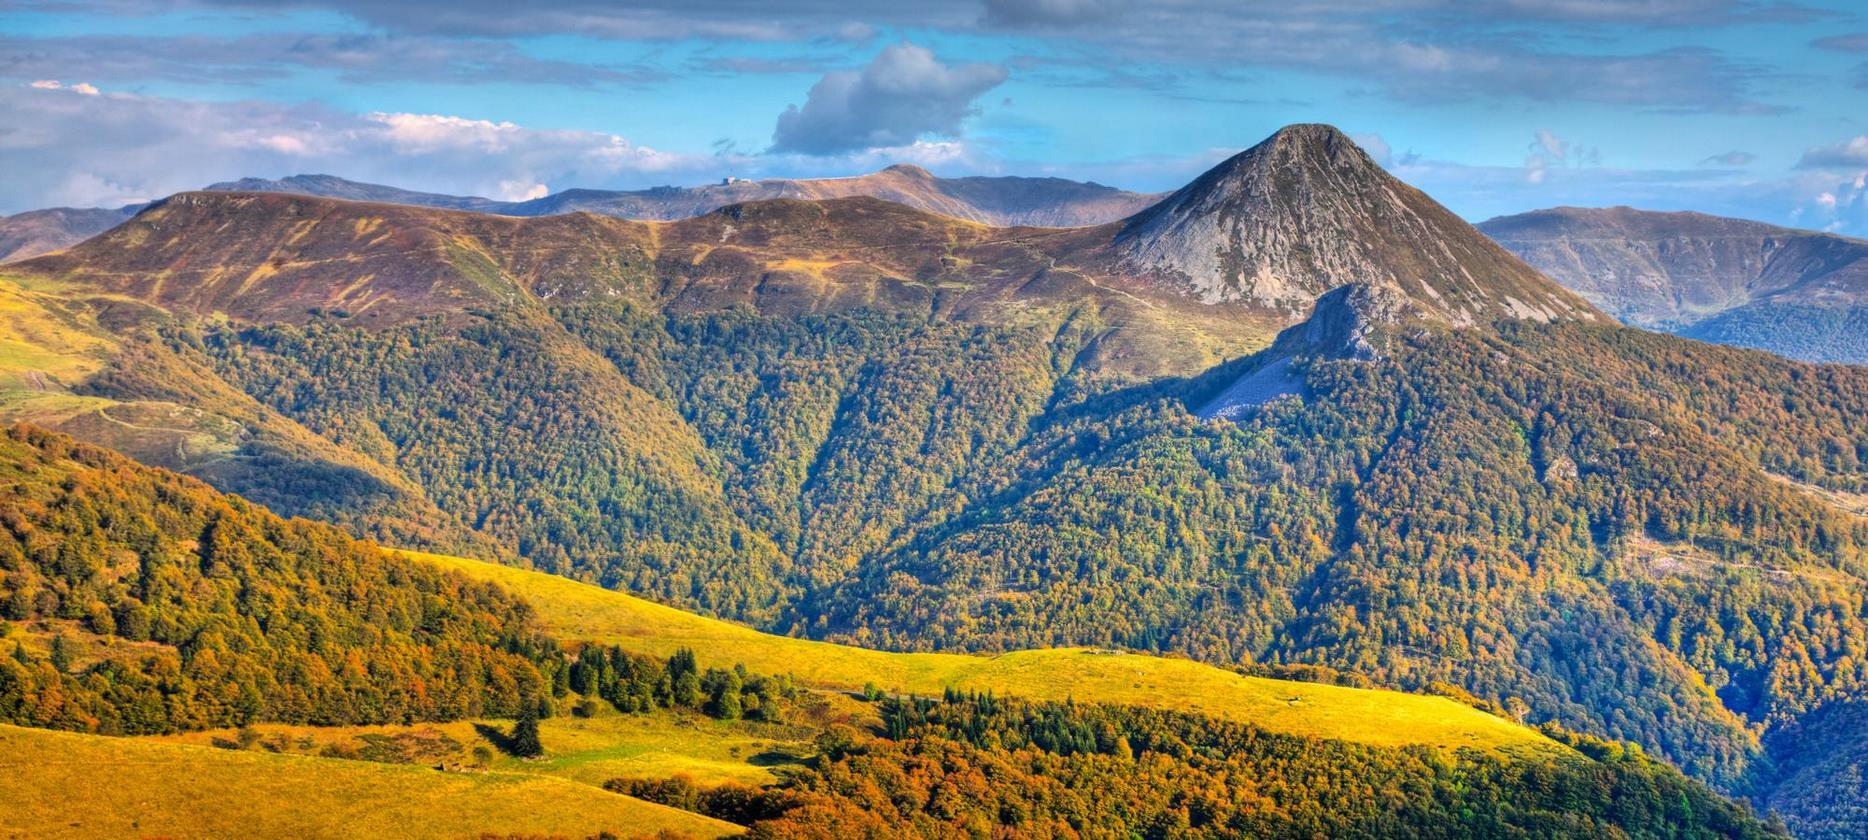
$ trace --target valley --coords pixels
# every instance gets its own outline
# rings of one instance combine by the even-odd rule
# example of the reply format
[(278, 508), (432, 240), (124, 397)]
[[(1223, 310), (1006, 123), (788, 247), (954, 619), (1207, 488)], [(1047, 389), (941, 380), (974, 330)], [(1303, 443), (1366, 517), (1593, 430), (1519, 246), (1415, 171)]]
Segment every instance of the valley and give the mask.
[[(1074, 228), (999, 227), (862, 196), (754, 201), (664, 222), (579, 213), (529, 218), (271, 192), (185, 192), (72, 249), (6, 266), (1, 410), (16, 427), (5, 448), (13, 549), (0, 566), (18, 656), (0, 689), (8, 722), (198, 745), (252, 737), (237, 754), (364, 751), (386, 740), (441, 743), (432, 764), (458, 764), (541, 706), (544, 759), (489, 754), (489, 772), (652, 794), (753, 830), (854, 825), (883, 834), (930, 818), (864, 798), (867, 774), (1029, 773), (1041, 803), (969, 793), (955, 809), (1139, 826), (1190, 817), (1181, 781), (1222, 791), (1205, 832), (1332, 833), (1358, 815), (1423, 832), (1465, 809), (1484, 817), (1461, 837), (1549, 822), (1577, 831), (1693, 824), (1731, 837), (1779, 831), (1723, 797), (1743, 797), (1811, 836), (1847, 836), (1855, 819), (1785, 785), (1852, 791), (1862, 734), (1833, 726), (1868, 689), (1868, 524), (1838, 503), (1868, 490), (1868, 373), (1624, 328), (1390, 174), (1339, 131), (1306, 124), (1287, 128), (1128, 219)], [(1689, 814), (1539, 800), (1539, 774), (1590, 790), (1662, 789)], [(1316, 788), (1266, 782), (1290, 808), (1254, 808), (1234, 778), (1284, 779), (1282, 767), (1315, 774)], [(1134, 778), (1118, 817), (1057, 780)], [(1366, 774), (1433, 794), (1383, 799), (1358, 786)]]

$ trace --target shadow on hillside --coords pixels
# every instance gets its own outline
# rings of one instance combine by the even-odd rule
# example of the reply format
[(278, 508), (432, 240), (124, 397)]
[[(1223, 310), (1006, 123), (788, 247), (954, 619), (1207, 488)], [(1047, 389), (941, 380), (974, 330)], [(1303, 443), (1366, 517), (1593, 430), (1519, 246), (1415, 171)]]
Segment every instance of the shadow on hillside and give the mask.
[(514, 751), (512, 740), (507, 733), (496, 727), (487, 724), (475, 723), (474, 728), (477, 734), (502, 752), (510, 756), (519, 757)]
[(803, 766), (806, 762), (803, 757), (779, 750), (768, 750), (753, 755), (747, 758), (747, 763), (757, 767), (796, 766)]

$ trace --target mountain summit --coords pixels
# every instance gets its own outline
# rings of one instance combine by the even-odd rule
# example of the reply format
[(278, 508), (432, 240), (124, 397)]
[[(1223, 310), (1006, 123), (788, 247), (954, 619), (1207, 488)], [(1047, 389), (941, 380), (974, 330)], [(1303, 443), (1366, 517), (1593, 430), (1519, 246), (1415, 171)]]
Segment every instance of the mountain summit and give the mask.
[(1120, 265), (1161, 282), (1177, 283), (1205, 303), (1239, 302), (1299, 312), (1329, 290), (1352, 284), (1376, 284), (1398, 291), (1423, 318), (1459, 327), (1506, 317), (1552, 320), (1573, 317), (1592, 319), (1597, 315), (1587, 303), (1539, 274), (1420, 191), (1394, 178), (1342, 132), (1328, 125), (1303, 124), (1286, 127), (1254, 147), (1223, 162), (1161, 202), (1123, 222), (1113, 242)]

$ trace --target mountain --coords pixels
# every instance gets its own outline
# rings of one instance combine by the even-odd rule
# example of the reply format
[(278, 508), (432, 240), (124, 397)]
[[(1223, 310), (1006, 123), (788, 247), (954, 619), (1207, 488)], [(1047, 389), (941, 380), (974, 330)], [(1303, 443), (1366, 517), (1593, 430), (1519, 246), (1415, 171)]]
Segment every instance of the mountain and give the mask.
[[(865, 196), (900, 203), (913, 208), (985, 224), (1066, 227), (1095, 224), (1123, 218), (1148, 206), (1160, 196), (1128, 192), (1090, 182), (1016, 176), (941, 178), (913, 165), (896, 165), (871, 174), (844, 178), (740, 180), (695, 187), (662, 187), (633, 191), (574, 189), (522, 202), (421, 192), (313, 173), (276, 179), (250, 177), (208, 185), (205, 192), (282, 193), (528, 217), (580, 212), (642, 220), (673, 220), (701, 215), (731, 204), (783, 198), (808, 200)], [(69, 247), (118, 225), (148, 205), (140, 204), (117, 208), (53, 208), (0, 217), (0, 263), (21, 260)]]
[[(1416, 193), (1396, 185), (1333, 130), (1296, 126), (1204, 176), (1153, 213), (1089, 228), (996, 228), (869, 198), (756, 201), (673, 222), (639, 222), (581, 214), (529, 219), (278, 194), (186, 193), (75, 249), (8, 267), (23, 312), (52, 313), (16, 319), (11, 391), (0, 406), (104, 405), (77, 433), (128, 436), (116, 417), (156, 434), (168, 425), (116, 412), (115, 403), (160, 403), (228, 420), (215, 464), (230, 468), (262, 441), (278, 456), (240, 479), (294, 510), (325, 511), (355, 534), (390, 534), (406, 509), (433, 513), (423, 546), (535, 567), (782, 634), (896, 650), (992, 652), (1067, 645), (1170, 653), (1265, 674), (1316, 673), (1393, 688), (1466, 692), (1515, 716), (1625, 740), (1724, 790), (1776, 808), (1809, 836), (1859, 836), (1859, 814), (1824, 803), (1855, 801), (1868, 744), (1848, 725), (1867, 696), (1868, 524), (1858, 513), (1868, 486), (1868, 370), (1810, 364), (1621, 327)], [(299, 484), (341, 456), (371, 481)]]
[(1325, 291), (1350, 283), (1390, 286), (1435, 320), (1460, 327), (1508, 316), (1544, 320), (1595, 317), (1590, 306), (1550, 283), (1421, 192), (1391, 177), (1343, 133), (1322, 124), (1285, 127), (1262, 143), (1230, 159), (1123, 224), (1114, 241), (1120, 264), (1135, 271), (1184, 283), (1192, 295), (1205, 302), (1244, 301), (1303, 313)]
[(0, 263), (22, 260), (64, 248), (109, 229), (134, 215), (145, 205), (131, 205), (117, 209), (95, 208), (54, 208), (24, 212), (0, 218)]
[(319, 174), (301, 174), (280, 179), (246, 178), (209, 185), (203, 190), (217, 192), (272, 192), (311, 195), (348, 200), (403, 204), (481, 212), (496, 212), (512, 203), (476, 197), (456, 196), (407, 190), (390, 186), (353, 181), (335, 176)]
[(1868, 364), (1868, 241), (1687, 212), (1661, 213), (1622, 207), (1598, 209), (1564, 207), (1499, 218), (1482, 223), (1479, 228), (1531, 264), (1630, 325), (1668, 331), (1703, 340), (1754, 347), (1809, 361)]
[(526, 201), (504, 201), (423, 193), (349, 181), (329, 175), (302, 175), (276, 180), (250, 178), (208, 186), (209, 191), (293, 193), (343, 199), (404, 204), (528, 217), (584, 212), (631, 219), (669, 221), (698, 216), (732, 204), (778, 199), (878, 198), (928, 212), (986, 224), (1067, 227), (1101, 223), (1123, 218), (1147, 206), (1160, 196), (1133, 193), (1097, 184), (1056, 178), (988, 177), (939, 178), (919, 167), (902, 164), (861, 176), (818, 179), (726, 180), (717, 184), (688, 187), (667, 186), (633, 191), (573, 189)]

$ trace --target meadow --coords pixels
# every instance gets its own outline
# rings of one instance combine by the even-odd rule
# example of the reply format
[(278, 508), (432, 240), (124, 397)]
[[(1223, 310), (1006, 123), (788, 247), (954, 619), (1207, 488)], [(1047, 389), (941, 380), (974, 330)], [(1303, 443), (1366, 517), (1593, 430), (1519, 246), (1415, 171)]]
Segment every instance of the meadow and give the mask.
[(1532, 729), (1442, 697), (1246, 676), (1190, 660), (1084, 648), (1014, 651), (995, 656), (887, 652), (761, 633), (750, 628), (681, 611), (622, 593), (548, 574), (457, 557), (403, 551), (407, 555), (495, 582), (533, 605), (553, 635), (566, 640), (597, 642), (664, 657), (684, 648), (693, 650), (703, 666), (726, 667), (742, 664), (754, 672), (790, 676), (813, 688), (855, 692), (871, 685), (893, 694), (938, 695), (948, 689), (995, 693), (1042, 701), (1106, 702), (1197, 713), (1253, 724), (1279, 733), (1344, 740), (1374, 746), (1428, 745), (1545, 752), (1564, 749)]

